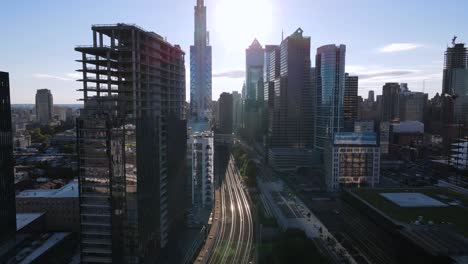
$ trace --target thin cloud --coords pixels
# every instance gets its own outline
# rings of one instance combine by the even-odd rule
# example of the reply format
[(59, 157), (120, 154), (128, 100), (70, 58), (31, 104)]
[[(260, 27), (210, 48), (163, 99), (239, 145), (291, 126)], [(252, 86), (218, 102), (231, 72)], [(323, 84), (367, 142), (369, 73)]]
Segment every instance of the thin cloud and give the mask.
[(359, 78), (363, 80), (368, 79), (375, 79), (386, 78), (399, 77), (414, 74), (420, 72), (417, 70), (381, 70), (383, 71), (364, 72), (360, 74), (356, 74), (360, 77)]
[(43, 79), (57, 80), (66, 81), (73, 81), (73, 79), (68, 77), (61, 76), (48, 74), (38, 73), (36, 73), (32, 75), (34, 78)]
[(378, 49), (379, 52), (384, 53), (391, 53), (396, 52), (407, 51), (415, 49), (423, 46), (422, 44), (414, 43), (392, 43)]
[(245, 76), (245, 71), (241, 70), (234, 70), (230, 71), (227, 71), (213, 74), (212, 77), (218, 78), (222, 77), (227, 78), (233, 78), (235, 79), (240, 78), (244, 78)]

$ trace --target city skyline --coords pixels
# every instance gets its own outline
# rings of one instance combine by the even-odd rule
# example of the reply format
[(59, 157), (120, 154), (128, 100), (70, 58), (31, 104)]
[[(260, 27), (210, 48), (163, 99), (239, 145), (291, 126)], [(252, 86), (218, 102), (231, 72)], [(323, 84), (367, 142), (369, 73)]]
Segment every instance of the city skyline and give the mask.
[[(431, 97), (442, 90), (443, 52), (453, 36), (457, 34), (459, 42), (468, 42), (462, 26), (468, 22), (460, 6), (468, 3), (430, 5), (422, 1), (382, 3), (370, 3), (362, 1), (356, 3), (315, 1), (295, 0), (293, 4), (284, 5), (277, 0), (238, 1), (236, 6), (226, 0), (215, 1), (207, 0), (210, 41), (213, 47), (213, 99), (217, 99), (222, 92), (240, 91), (244, 80), (243, 55), (244, 49), (256, 38), (264, 45), (280, 42), (282, 32), (288, 36), (299, 26), (311, 36), (311, 55), (315, 54), (316, 48), (323, 45), (341, 43), (349, 48), (346, 72), (360, 77), (359, 95), (366, 95), (370, 89), (379, 94), (385, 82), (407, 82), (413, 91), (422, 91), (425, 79), (425, 90)], [(174, 2), (153, 1), (139, 1), (138, 5), (115, 0), (110, 7), (108, 2), (94, 3), (96, 10), (87, 8), (86, 1), (71, 3), (30, 3), (26, 6), (12, 3), (5, 3), (9, 12), (0, 18), (3, 24), (14, 23), (16, 27), (4, 27), (0, 31), (3, 36), (8, 36), (2, 45), (7, 52), (2, 52), (0, 59), (0, 70), (11, 72), (12, 103), (33, 103), (35, 89), (50, 88), (59, 104), (77, 103), (79, 83), (75, 81), (78, 77), (73, 49), (77, 44), (91, 41), (85, 31), (93, 24), (135, 23), (150, 31), (159, 32), (172, 43), (178, 43), (188, 55), (193, 35), (193, 0), (183, 0)], [(233, 26), (233, 14), (244, 6), (248, 7), (238, 28)], [(257, 22), (256, 12), (247, 11), (263, 5), (263, 13), (257, 17), (266, 21)], [(34, 22), (37, 27), (52, 29), (31, 31), (30, 26)], [(174, 28), (170, 25), (175, 16), (180, 20)], [(99, 13), (104, 8), (113, 8), (113, 12)], [(17, 42), (12, 40), (27, 38), (34, 41)], [(427, 7), (423, 13), (419, 9), (422, 4)], [(378, 8), (379, 16), (371, 15)], [(155, 10), (157, 16), (145, 10)], [(356, 19), (356, 11), (363, 14)], [(187, 84), (187, 102), (190, 88)], [(186, 62), (187, 76), (190, 70)], [(311, 12), (316, 19), (310, 19)], [(74, 21), (62, 23), (56, 21)], [(43, 61), (49, 62), (44, 67)], [(138, 19), (133, 15), (139, 13)]]

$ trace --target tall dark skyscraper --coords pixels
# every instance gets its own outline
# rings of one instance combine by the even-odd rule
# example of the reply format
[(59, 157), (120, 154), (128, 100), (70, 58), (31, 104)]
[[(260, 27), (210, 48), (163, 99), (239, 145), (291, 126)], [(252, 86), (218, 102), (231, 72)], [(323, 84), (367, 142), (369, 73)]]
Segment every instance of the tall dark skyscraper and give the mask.
[(373, 90), (370, 90), (368, 93), (368, 102), (373, 102), (371, 103), (375, 102), (375, 95)]
[(197, 4), (195, 7), (195, 22), (194, 45), (190, 46), (190, 80), (191, 84), (190, 91), (190, 96), (191, 117), (200, 120), (212, 119), (212, 109), (211, 105), (212, 97), (212, 50), (209, 44), (209, 34), (207, 30), (206, 8), (203, 0), (197, 0)]
[(317, 49), (316, 60), (316, 86), (317, 91), (316, 98), (315, 147), (323, 150), (328, 143), (333, 137), (334, 133), (342, 131), (343, 127), (343, 108), (345, 84), (345, 64), (346, 46), (342, 45), (338, 46), (334, 45), (325, 45)]
[(454, 40), (453, 46), (447, 48), (445, 55), (443, 75), (443, 87), (442, 94), (455, 96), (455, 100), (453, 103), (453, 109), (455, 120), (455, 122), (468, 122), (468, 48), (462, 43), (455, 43)]
[(400, 87), (399, 83), (386, 83), (382, 89), (382, 96), (381, 119), (382, 122), (386, 122), (391, 121), (399, 117), (399, 101)]
[(219, 101), (218, 99), (219, 117), (219, 127), (218, 129), (220, 133), (225, 134), (232, 134), (233, 130), (233, 94), (223, 92), (220, 96)]
[(11, 116), (10, 96), (9, 87), (9, 74), (6, 72), (0, 72), (0, 244), (6, 239), (15, 234), (16, 230), (16, 217), (15, 198), (14, 175), (13, 169), (14, 165), (13, 152), (13, 142)]
[(345, 132), (354, 132), (354, 123), (358, 117), (358, 76), (350, 76), (347, 72), (345, 75), (345, 88), (344, 95), (343, 110), (343, 114), (344, 128)]
[(185, 100), (185, 76), (184, 53), (178, 45), (171, 45), (156, 33), (145, 31), (135, 25), (118, 24), (92, 26), (93, 42), (91, 46), (79, 46), (75, 50), (81, 52), (82, 74), (84, 108), (77, 123), (79, 168), (81, 231), (81, 259), (83, 263), (155, 263), (160, 256), (161, 249), (165, 247), (170, 239), (169, 234), (170, 225), (178, 222), (171, 218), (183, 214), (184, 209), (175, 205), (177, 198), (173, 191), (180, 192), (185, 181), (185, 172), (180, 168), (185, 168), (186, 146), (186, 121), (182, 120)]
[(272, 51), (270, 54), (271, 58), (270, 65), (270, 73), (271, 79), (275, 78), (274, 89), (275, 89), (273, 114), (270, 126), (270, 136), (269, 143), (271, 147), (288, 147), (295, 148), (312, 147), (313, 137), (313, 85), (311, 81), (310, 42), (310, 37), (304, 37), (302, 29), (299, 28), (291, 35), (282, 41), (279, 52)]

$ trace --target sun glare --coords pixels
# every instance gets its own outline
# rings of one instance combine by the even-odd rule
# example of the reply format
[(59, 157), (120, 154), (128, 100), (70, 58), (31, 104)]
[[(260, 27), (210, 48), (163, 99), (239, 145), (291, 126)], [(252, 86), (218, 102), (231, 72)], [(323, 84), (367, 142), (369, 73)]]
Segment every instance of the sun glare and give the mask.
[(273, 25), (273, 9), (270, 0), (220, 0), (216, 2), (214, 28), (215, 32), (223, 41), (226, 48), (239, 48), (239, 46), (246, 47), (251, 43), (254, 38), (262, 39), (266, 39), (268, 34), (270, 33)]

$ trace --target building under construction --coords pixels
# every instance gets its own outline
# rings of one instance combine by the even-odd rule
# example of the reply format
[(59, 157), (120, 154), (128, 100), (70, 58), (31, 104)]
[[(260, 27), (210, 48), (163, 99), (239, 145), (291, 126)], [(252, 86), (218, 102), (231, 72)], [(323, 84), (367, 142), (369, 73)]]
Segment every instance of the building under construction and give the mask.
[[(125, 24), (92, 26), (92, 46), (79, 46), (74, 49), (81, 53), (81, 77), (84, 107), (77, 123), (77, 133), (79, 164), (81, 231), (81, 263), (154, 263), (161, 255), (169, 240), (170, 225), (176, 223), (181, 217), (182, 205), (177, 205), (175, 191), (184, 188), (186, 141), (186, 121), (182, 120), (185, 97), (185, 76), (184, 53), (178, 45), (171, 45), (156, 33), (146, 31), (134, 25)], [(169, 151), (168, 142), (172, 142)], [(172, 145), (175, 141), (181, 144)]]

